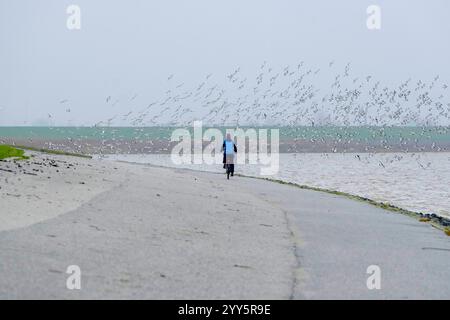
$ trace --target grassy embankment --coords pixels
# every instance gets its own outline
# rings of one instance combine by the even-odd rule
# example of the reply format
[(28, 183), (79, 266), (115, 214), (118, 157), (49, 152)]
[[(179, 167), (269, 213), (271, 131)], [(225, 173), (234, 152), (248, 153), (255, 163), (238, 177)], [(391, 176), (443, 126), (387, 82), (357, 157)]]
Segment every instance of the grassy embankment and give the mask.
[[(33, 151), (45, 153), (49, 154), (62, 155), (78, 157), (87, 158), (92, 158), (91, 156), (82, 154), (68, 152), (56, 150), (53, 150), (17, 145), (18, 146), (0, 145), (0, 159), (9, 158), (12, 157), (16, 157), (20, 159), (28, 159), (30, 158), (24, 155), (24, 150), (28, 150)], [(2, 154), (4, 157), (2, 158)]]
[(0, 145), (0, 160), (2, 160), (8, 158), (14, 158), (23, 160), (28, 159), (29, 159), (29, 157), (24, 155), (24, 150), (19, 149), (6, 145)]

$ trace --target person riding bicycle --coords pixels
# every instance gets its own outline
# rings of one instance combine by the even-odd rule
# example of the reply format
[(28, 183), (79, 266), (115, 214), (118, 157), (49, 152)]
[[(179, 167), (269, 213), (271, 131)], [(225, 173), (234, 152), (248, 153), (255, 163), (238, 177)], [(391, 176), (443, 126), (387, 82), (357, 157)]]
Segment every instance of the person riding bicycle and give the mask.
[(228, 166), (227, 172), (231, 173), (231, 176), (235, 175), (234, 174), (234, 155), (237, 151), (237, 149), (236, 145), (232, 139), (231, 138), (231, 134), (227, 132), (226, 139), (223, 143), (222, 149), (224, 153), (223, 156), (223, 168), (226, 168), (227, 164)]

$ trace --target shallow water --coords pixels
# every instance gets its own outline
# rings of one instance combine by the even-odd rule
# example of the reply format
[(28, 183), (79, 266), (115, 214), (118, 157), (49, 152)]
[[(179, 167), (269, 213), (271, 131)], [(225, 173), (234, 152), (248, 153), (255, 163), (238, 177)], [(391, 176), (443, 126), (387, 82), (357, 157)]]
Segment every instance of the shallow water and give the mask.
[[(434, 213), (450, 218), (450, 153), (436, 153), (364, 153), (360, 154), (352, 153), (328, 153), (324, 154), (312, 153), (302, 153), (280, 154), (280, 168), (278, 174), (268, 177), (295, 183), (340, 191), (369, 198), (376, 201), (385, 202), (416, 212), (429, 213)], [(224, 172), (220, 165), (196, 165), (192, 164), (176, 165), (171, 161), (170, 155), (158, 154), (146, 154), (144, 155), (113, 155), (105, 157), (107, 159), (150, 164), (164, 166), (216, 172)], [(236, 172), (253, 176), (260, 176), (260, 167), (256, 165), (237, 165)]]

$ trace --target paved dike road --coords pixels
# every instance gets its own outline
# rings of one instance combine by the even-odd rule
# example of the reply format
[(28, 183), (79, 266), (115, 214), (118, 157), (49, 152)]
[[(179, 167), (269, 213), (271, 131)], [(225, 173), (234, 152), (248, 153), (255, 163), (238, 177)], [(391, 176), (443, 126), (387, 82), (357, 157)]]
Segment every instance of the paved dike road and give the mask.
[[(228, 182), (223, 175), (120, 163), (107, 163), (91, 160), (76, 160), (82, 177), (82, 165), (103, 166), (101, 171), (84, 177), (83, 183), (75, 188), (85, 188), (95, 181), (110, 181), (109, 187), (82, 201), (72, 210), (58, 212), (55, 204), (55, 214), (48, 216), (50, 209), (46, 209), (45, 217), (28, 222), (22, 217), (22, 225), (0, 230), (0, 299), (28, 298), (47, 299), (185, 299), (411, 299), (450, 299), (450, 237), (429, 225), (403, 215), (339, 196), (251, 178), (235, 177)], [(69, 265), (78, 265), (81, 271), (81, 290), (69, 290), (66, 286)], [(368, 277), (367, 268), (372, 265), (379, 266), (381, 289), (369, 290), (366, 284)], [(1, 213), (14, 220), (13, 203), (18, 197), (11, 197), (3, 192)], [(60, 197), (69, 197), (69, 192), (62, 188), (68, 183), (42, 179), (38, 183), (61, 183)], [(32, 216), (39, 203), (30, 201), (28, 216)], [(36, 177), (26, 177), (21, 183), (32, 183)], [(48, 196), (35, 201), (48, 202)]]

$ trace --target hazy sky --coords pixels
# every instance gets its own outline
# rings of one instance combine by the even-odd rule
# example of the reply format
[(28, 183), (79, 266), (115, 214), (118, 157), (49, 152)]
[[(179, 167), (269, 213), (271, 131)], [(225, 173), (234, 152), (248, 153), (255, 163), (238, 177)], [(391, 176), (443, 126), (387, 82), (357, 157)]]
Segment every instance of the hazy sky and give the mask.
[[(450, 2), (446, 0), (316, 0), (312, 1), (288, 0), (163, 0), (157, 1), (139, 0), (0, 0), (0, 125), (42, 124), (49, 123), (63, 125), (72, 124), (90, 125), (119, 111), (104, 103), (106, 96), (119, 100), (116, 106), (122, 112), (143, 106), (162, 95), (167, 88), (167, 76), (174, 74), (177, 82), (195, 85), (211, 72), (220, 79), (240, 66), (244, 73), (254, 74), (264, 60), (276, 69), (302, 61), (314, 68), (324, 67), (332, 60), (341, 65), (351, 62), (353, 74), (370, 74), (387, 83), (410, 78), (430, 80), (438, 74), (446, 81), (450, 81)], [(373, 3), (379, 5), (382, 11), (381, 30), (368, 30), (366, 26), (366, 8)], [(81, 30), (68, 30), (66, 7), (76, 3), (81, 9)], [(137, 93), (136, 100), (129, 101)]]

